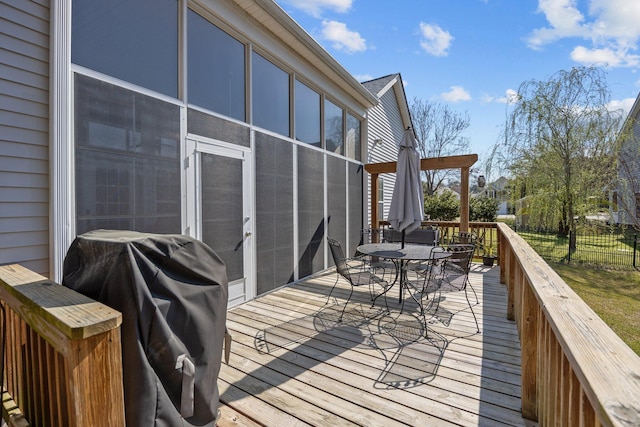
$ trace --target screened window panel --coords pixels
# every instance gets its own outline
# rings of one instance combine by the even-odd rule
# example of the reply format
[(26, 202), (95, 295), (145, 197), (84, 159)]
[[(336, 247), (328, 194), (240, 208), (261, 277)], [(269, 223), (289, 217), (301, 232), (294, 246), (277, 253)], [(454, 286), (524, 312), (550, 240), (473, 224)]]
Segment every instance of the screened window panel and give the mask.
[(327, 198), (328, 208), (328, 236), (340, 241), (345, 249), (346, 256), (354, 255), (354, 252), (347, 252), (347, 242), (346, 238), (347, 224), (347, 197), (345, 160), (332, 156), (327, 156), (327, 190), (328, 194)]
[(290, 97), (289, 74), (284, 71), (253, 51), (252, 58), (252, 102), (253, 124), (260, 127), (286, 136), (290, 136), (290, 120), (289, 107)]
[(320, 95), (301, 82), (296, 79), (295, 84), (295, 135), (298, 140), (317, 147), (321, 147), (320, 132)]
[(363, 204), (364, 200), (364, 183), (363, 179), (364, 167), (359, 164), (349, 163), (348, 168), (348, 174), (349, 182), (348, 186), (349, 202), (348, 216), (349, 254), (355, 254), (358, 245), (360, 241), (361, 230), (364, 228), (363, 223), (364, 208)]
[(111, 1), (93, 0), (74, 0), (72, 7), (72, 62), (77, 64), (143, 87), (177, 98), (178, 94), (178, 0), (115, 0)]
[(361, 159), (361, 124), (360, 120), (350, 114), (347, 114), (346, 127), (347, 125), (345, 156), (360, 161)]
[(245, 46), (237, 40), (208, 21), (190, 9), (188, 15), (188, 99), (190, 103), (239, 120), (245, 121)]
[(256, 232), (257, 266), (257, 294), (262, 294), (293, 281), (294, 276), (293, 183), (293, 147), (291, 143), (256, 132), (255, 156), (256, 182)]
[(237, 249), (242, 246), (244, 237), (243, 222), (243, 208), (242, 185), (243, 181), (242, 160), (202, 153), (201, 158), (202, 196), (202, 229), (203, 241), (210, 246), (225, 263), (227, 271), (228, 281), (234, 281), (244, 277), (243, 251)]
[(324, 268), (324, 234), (325, 230), (324, 219), (323, 153), (319, 151), (299, 146), (298, 151), (298, 208), (299, 258), (299, 277), (302, 278), (321, 270)]
[(247, 126), (204, 113), (189, 107), (187, 115), (187, 131), (192, 134), (204, 136), (209, 138), (216, 139), (227, 142), (246, 147), (250, 147), (250, 132)]
[(87, 77), (76, 75), (75, 84), (76, 202), (77, 234), (81, 234), (97, 228), (128, 229), (144, 232), (165, 233), (179, 233), (181, 228), (179, 152), (180, 112), (177, 106)]
[(324, 115), (325, 147), (327, 151), (338, 154), (343, 154), (343, 145), (344, 141), (343, 132), (344, 127), (343, 110), (339, 107), (328, 100), (325, 100), (324, 105)]

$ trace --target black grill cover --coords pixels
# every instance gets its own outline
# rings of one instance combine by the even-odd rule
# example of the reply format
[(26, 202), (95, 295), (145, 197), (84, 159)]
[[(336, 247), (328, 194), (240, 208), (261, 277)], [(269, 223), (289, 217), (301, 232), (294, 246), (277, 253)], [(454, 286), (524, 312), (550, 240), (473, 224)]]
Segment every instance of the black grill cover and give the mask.
[(127, 426), (214, 426), (219, 404), (217, 381), (220, 368), (225, 327), (228, 295), (228, 285), (225, 265), (212, 249), (200, 241), (181, 235), (158, 235), (124, 231), (96, 230), (77, 237), (71, 246), (64, 261), (63, 280), (64, 285), (122, 312), (122, 342), (125, 407)]

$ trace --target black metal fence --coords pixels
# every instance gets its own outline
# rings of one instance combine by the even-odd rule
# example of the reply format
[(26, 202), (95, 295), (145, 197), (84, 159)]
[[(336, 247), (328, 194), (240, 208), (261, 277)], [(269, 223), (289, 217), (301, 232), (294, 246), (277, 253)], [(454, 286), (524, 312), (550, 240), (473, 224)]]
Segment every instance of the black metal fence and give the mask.
[(569, 236), (559, 236), (553, 233), (531, 232), (517, 230), (518, 232), (541, 257), (555, 261), (563, 261), (571, 263), (580, 263), (596, 265), (624, 267), (636, 267), (640, 262), (638, 251), (638, 234), (613, 229), (608, 232), (596, 231), (579, 231)]

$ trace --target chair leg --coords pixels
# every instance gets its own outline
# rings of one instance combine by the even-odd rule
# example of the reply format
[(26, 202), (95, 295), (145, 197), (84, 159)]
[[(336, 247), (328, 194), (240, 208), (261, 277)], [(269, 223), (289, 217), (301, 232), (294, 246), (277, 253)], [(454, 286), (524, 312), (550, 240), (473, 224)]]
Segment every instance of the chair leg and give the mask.
[(475, 290), (468, 280), (467, 278), (467, 284), (472, 290), (474, 294), (476, 300), (476, 304), (479, 304), (479, 302), (476, 291)]
[(465, 295), (467, 302), (475, 321), (477, 329), (477, 332), (480, 333), (480, 330), (477, 318), (470, 302), (468, 296), (467, 290), (467, 286), (465, 286), (464, 289)]
[(331, 296), (339, 280), (340, 276), (339, 274), (338, 274), (335, 282), (327, 298), (327, 300), (325, 304), (326, 305), (328, 304)]
[(353, 293), (354, 288), (355, 287), (351, 286), (350, 293), (345, 304), (343, 308), (340, 316), (338, 320), (338, 322), (342, 322), (343, 316), (345, 312), (347, 306), (350, 300)]
[[(387, 283), (386, 287), (383, 286), (384, 290), (381, 294), (377, 294), (376, 296), (372, 298), (372, 302), (371, 307), (372, 309), (375, 305), (376, 300), (381, 296), (384, 296), (385, 304), (388, 313), (390, 311), (388, 307), (387, 298), (387, 293), (390, 289), (393, 286)], [(371, 292), (371, 287), (370, 289), (370, 294)]]

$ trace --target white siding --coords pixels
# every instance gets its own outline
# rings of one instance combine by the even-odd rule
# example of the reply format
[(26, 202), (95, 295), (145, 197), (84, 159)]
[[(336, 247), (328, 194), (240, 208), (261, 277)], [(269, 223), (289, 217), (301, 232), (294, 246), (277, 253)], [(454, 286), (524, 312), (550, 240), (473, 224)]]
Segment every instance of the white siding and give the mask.
[(49, 266), (49, 181), (48, 177), (49, 165), (49, 112), (49, 3), (45, 0), (28, 1), (22, 0), (0, 1), (0, 264), (19, 263), (47, 277)]
[[(399, 103), (394, 90), (389, 89), (382, 96), (378, 105), (370, 110), (368, 117), (369, 132), (369, 141), (368, 148), (369, 150), (368, 163), (377, 163), (393, 161), (397, 161), (397, 147), (403, 136), (404, 126), (400, 112)], [(389, 209), (391, 201), (391, 196), (395, 182), (395, 174), (381, 174), (380, 178), (384, 180), (384, 212), (378, 212), (379, 219), (387, 219)], [(370, 180), (367, 185), (368, 193), (368, 198), (367, 202), (369, 207), (371, 202), (370, 197), (371, 193)], [(375, 145), (371, 142), (376, 139), (382, 139), (382, 144), (373, 146)], [(368, 213), (367, 224), (370, 224), (370, 209), (367, 209)]]

